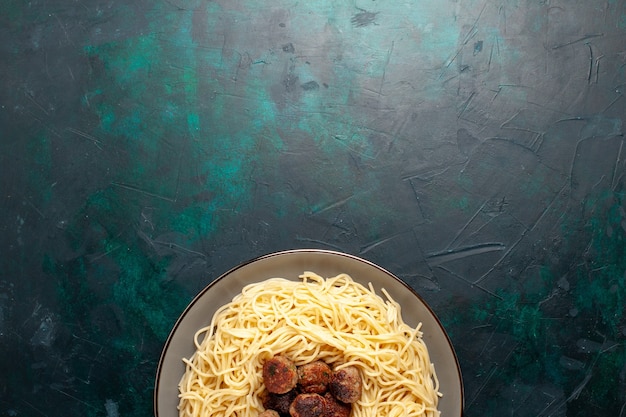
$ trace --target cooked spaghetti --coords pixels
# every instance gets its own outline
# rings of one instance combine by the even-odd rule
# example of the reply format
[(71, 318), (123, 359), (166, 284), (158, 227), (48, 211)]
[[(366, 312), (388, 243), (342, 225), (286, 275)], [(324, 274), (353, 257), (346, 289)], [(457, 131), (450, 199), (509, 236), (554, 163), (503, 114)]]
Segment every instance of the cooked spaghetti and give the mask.
[(399, 306), (383, 288), (385, 299), (375, 293), (371, 285), (367, 288), (343, 273), (327, 280), (312, 272), (304, 272), (298, 281), (275, 278), (246, 286), (233, 300), (216, 311), (210, 324), (197, 332), (194, 339), (197, 350), (190, 359), (183, 359), (187, 369), (179, 384), (179, 417), (231, 416), (254, 417), (264, 409), (259, 396), (264, 391), (262, 368), (264, 362), (278, 353), (290, 358), (299, 366), (320, 359), (337, 369), (354, 365), (360, 370), (363, 380), (362, 396), (352, 407), (352, 417), (438, 416), (439, 384), (420, 330), (421, 324), (413, 328), (403, 322)]

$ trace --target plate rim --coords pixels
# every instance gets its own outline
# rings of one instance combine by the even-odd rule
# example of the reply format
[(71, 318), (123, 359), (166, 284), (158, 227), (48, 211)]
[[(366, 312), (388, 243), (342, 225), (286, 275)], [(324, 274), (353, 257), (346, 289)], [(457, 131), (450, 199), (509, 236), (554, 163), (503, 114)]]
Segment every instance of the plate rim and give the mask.
[(241, 262), (218, 276), (198, 292), (191, 300), (177, 318), (162, 347), (157, 366), (153, 394), (153, 413), (155, 417), (159, 417), (158, 401), (160, 381), (165, 357), (167, 353), (168, 349), (177, 330), (188, 313), (204, 294), (210, 290), (214, 285), (235, 271), (255, 262), (268, 258), (288, 255), (292, 254), (315, 253), (320, 253), (348, 258), (358, 262), (364, 263), (381, 271), (399, 283), (412, 293), (412, 295), (418, 298), (431, 315), (443, 334), (451, 351), (454, 361), (454, 365), (459, 382), (460, 404), (460, 417), (462, 417), (465, 409), (465, 397), (464, 386), (460, 364), (456, 351), (448, 334), (439, 318), (432, 308), (416, 290), (403, 280), (385, 268), (371, 261), (352, 254), (334, 250), (322, 249), (302, 248), (277, 251), (254, 257), (246, 261)]

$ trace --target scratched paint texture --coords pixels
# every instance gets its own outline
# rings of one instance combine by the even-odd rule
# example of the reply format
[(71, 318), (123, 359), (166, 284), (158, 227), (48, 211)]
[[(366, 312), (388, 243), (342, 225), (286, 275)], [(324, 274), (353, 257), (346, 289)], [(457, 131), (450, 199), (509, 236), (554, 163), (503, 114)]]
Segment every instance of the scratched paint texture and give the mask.
[(626, 400), (626, 228), (624, 123), (626, 116), (626, 1), (505, 0), (310, 1), (199, 0), (77, 1), (3, 1), (0, 30), (0, 232), (0, 415), (150, 416), (155, 369), (162, 345), (177, 316), (196, 293), (218, 275), (242, 261), (276, 250), (304, 247), (335, 249), (366, 257), (397, 274), (423, 295), (444, 323), (457, 350), (464, 375), (467, 416), (555, 416), (624, 415)]

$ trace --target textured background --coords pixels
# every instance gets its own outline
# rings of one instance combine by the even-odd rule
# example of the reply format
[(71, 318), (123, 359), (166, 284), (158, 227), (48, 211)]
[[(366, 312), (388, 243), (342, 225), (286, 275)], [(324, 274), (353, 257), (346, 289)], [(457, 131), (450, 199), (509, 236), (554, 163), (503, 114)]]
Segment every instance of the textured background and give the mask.
[(298, 248), (335, 249), (364, 257), (397, 274), (422, 294), (442, 320), (458, 352), (466, 389), (466, 416), (626, 416), (626, 228), (624, 123), (626, 118), (626, 2), (622, 0), (366, 0), (341, 1), (175, 0), (138, 1), (4, 0), (0, 8), (0, 416), (150, 416), (155, 372), (162, 345), (179, 313), (203, 286), (238, 263), (275, 250)]

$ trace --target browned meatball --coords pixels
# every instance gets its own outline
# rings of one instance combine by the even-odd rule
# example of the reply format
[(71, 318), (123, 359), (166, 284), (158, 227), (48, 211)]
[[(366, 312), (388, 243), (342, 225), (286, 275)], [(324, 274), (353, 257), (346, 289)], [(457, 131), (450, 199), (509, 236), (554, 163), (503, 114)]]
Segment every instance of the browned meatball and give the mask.
[(307, 393), (313, 393), (322, 394), (326, 392), (331, 379), (332, 372), (330, 367), (325, 363), (321, 361), (317, 361), (300, 366), (298, 369), (299, 384), (302, 392)]
[(357, 368), (352, 366), (349, 366), (333, 372), (330, 384), (330, 392), (340, 401), (346, 403), (354, 403), (360, 398), (362, 389), (362, 380), (359, 372)]
[(326, 403), (325, 402), (326, 407), (325, 410), (324, 417), (349, 417), (351, 412), (352, 407), (351, 404), (344, 403), (339, 401), (328, 391), (324, 396)]
[(289, 412), (292, 417), (320, 417), (324, 415), (325, 409), (325, 398), (317, 394), (302, 393), (296, 396), (290, 407)]
[(258, 414), (258, 417), (280, 417), (279, 413), (277, 411), (273, 410), (269, 409), (271, 410), (266, 410)]
[(298, 379), (297, 369), (294, 363), (284, 356), (277, 355), (264, 363), (262, 374), (265, 386), (269, 392), (279, 394), (285, 393), (291, 390), (296, 386)]
[(261, 400), (263, 405), (265, 409), (271, 409), (277, 411), (280, 415), (287, 416), (289, 415), (289, 409), (291, 404), (297, 395), (298, 394), (294, 389), (284, 394), (273, 394), (266, 391), (261, 395)]

